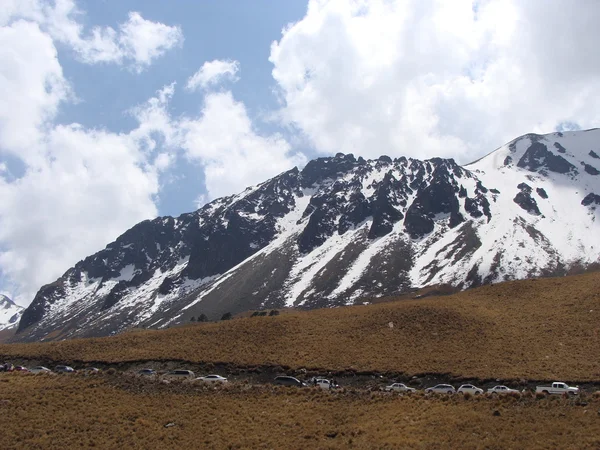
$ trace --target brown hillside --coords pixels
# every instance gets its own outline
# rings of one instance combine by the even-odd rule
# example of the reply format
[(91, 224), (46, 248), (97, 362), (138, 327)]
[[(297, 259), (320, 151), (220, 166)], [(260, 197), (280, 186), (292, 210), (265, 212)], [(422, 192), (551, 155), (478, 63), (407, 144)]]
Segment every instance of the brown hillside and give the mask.
[(509, 397), (499, 399), (413, 395), (404, 397), (391, 394), (344, 391), (333, 393), (310, 389), (290, 389), (261, 386), (235, 385), (214, 389), (182, 384), (165, 385), (120, 377), (38, 376), (15, 374), (0, 374), (0, 425), (3, 449), (123, 448), (132, 449), (203, 448), (209, 449), (244, 448), (281, 448), (292, 449), (333, 448), (472, 449), (556, 449), (560, 448), (597, 449), (600, 443), (599, 397), (586, 397), (584, 401), (557, 398)]
[(228, 362), (243, 365), (267, 364), (339, 370), (352, 368), (361, 371), (391, 371), (408, 373), (450, 373), (454, 375), (484, 378), (556, 379), (578, 381), (600, 380), (600, 272), (577, 276), (509, 282), (475, 289), (448, 296), (386, 302), (372, 305), (289, 313), (274, 317), (255, 317), (162, 330), (127, 333), (109, 338), (87, 339), (47, 343), (0, 345), (0, 355), (45, 358), (57, 361), (92, 361), (115, 362), (142, 360), (183, 360), (193, 362)]

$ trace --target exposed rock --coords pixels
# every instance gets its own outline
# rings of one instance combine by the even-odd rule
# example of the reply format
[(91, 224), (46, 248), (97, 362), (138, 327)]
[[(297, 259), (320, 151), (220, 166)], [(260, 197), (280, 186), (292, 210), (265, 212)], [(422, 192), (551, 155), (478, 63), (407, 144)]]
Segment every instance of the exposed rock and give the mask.
[(570, 172), (577, 174), (577, 169), (562, 156), (556, 155), (549, 151), (545, 145), (539, 142), (533, 142), (521, 158), (517, 164), (518, 167), (534, 172), (544, 169), (554, 172), (564, 174)]
[(539, 196), (544, 199), (548, 199), (548, 195), (544, 189), (542, 188), (536, 188), (536, 191)]
[(530, 186), (525, 183), (521, 183), (517, 186), (521, 191), (514, 197), (513, 201), (517, 204), (523, 209), (529, 213), (535, 215), (540, 215), (541, 213), (534, 198), (531, 196), (532, 190)]
[(555, 141), (554, 146), (554, 147), (558, 149), (556, 150), (560, 153), (566, 153), (566, 150), (560, 143), (556, 142)]
[(582, 165), (584, 165), (585, 172), (586, 172), (591, 175), (599, 175), (600, 173), (600, 171), (593, 166), (590, 165), (582, 162)]
[(600, 159), (600, 157), (597, 153), (592, 150), (590, 150), (589, 155), (590, 156), (593, 158)]
[(581, 204), (584, 206), (587, 206), (595, 204), (596, 205), (600, 205), (600, 195), (598, 195), (594, 193), (590, 193), (582, 200)]

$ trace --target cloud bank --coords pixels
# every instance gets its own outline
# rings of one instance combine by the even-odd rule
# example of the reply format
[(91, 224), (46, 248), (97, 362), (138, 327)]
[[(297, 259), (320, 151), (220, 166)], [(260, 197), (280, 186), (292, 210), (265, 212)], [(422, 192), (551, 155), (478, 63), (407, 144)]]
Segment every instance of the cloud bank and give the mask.
[(282, 122), (301, 131), (310, 145), (321, 153), (348, 152), (373, 157), (383, 154), (422, 157), (447, 156), (466, 162), (519, 135), (529, 132), (550, 132), (562, 122), (575, 122), (583, 128), (598, 125), (600, 106), (600, 55), (594, 48), (600, 37), (600, 3), (592, 0), (581, 1), (459, 0), (450, 2), (439, 0), (310, 0), (305, 18), (284, 29), (281, 39), (272, 44), (270, 59), (283, 105), (280, 115)]

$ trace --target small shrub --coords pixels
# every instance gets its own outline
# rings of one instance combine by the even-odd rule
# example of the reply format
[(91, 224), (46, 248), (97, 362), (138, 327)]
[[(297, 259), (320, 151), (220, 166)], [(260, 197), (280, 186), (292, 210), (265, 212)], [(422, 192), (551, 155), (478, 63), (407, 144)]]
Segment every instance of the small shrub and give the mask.
[(117, 372), (118, 371), (114, 368), (113, 367), (109, 368), (106, 372), (106, 374), (111, 376), (116, 374)]
[(234, 317), (233, 316), (231, 312), (226, 312), (228, 313), (223, 314), (221, 318), (222, 321), (226, 320), (230, 320)]
[(208, 317), (204, 314), (200, 314), (202, 315), (198, 316), (197, 321), (200, 322), (206, 322), (208, 321)]
[(280, 314), (281, 313), (277, 310), (271, 310), (269, 314), (269, 316), (276, 316)]
[(195, 322), (196, 320), (195, 316), (192, 316), (190, 320), (191, 322)]

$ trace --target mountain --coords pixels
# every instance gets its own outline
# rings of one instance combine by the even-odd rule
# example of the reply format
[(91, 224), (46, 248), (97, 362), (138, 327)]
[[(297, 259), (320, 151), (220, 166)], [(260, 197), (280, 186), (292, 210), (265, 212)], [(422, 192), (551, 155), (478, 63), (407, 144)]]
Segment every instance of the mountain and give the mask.
[(461, 167), (452, 159), (435, 158), (423, 161), (407, 158), (367, 160), (344, 154), (310, 161), (301, 171), (295, 168), (236, 195), (218, 199), (193, 212), (176, 217), (163, 217), (139, 223), (101, 251), (79, 262), (56, 281), (41, 288), (21, 318), (16, 339), (25, 341), (115, 334), (131, 327), (166, 327), (203, 314), (214, 320), (226, 312), (290, 306), (310, 308), (351, 304), (372, 297), (401, 293), (412, 288), (444, 283), (464, 288), (505, 280), (564, 273), (571, 267), (598, 264), (600, 254), (600, 129), (584, 131), (522, 136), (473, 163)]
[(24, 308), (20, 306), (15, 304), (11, 299), (4, 295), (0, 293), (0, 331), (2, 331), (16, 328), (23, 313)]

